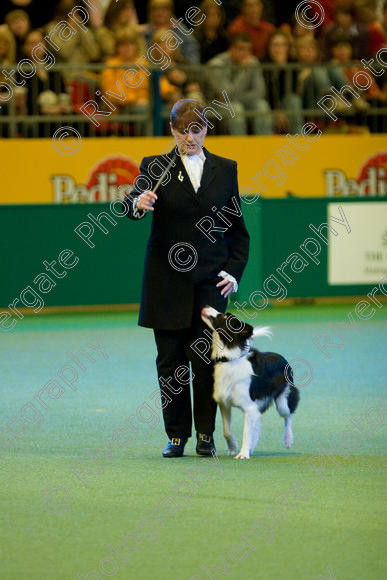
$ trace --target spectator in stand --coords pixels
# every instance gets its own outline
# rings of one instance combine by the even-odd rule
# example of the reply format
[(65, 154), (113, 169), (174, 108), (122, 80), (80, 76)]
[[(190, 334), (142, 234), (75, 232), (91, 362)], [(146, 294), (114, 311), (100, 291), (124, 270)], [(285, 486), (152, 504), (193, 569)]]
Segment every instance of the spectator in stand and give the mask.
[[(285, 32), (289, 31), (289, 25), (296, 11), (297, 6), (300, 4), (300, 0), (263, 0), (265, 14), (267, 19), (275, 24), (275, 26), (281, 28), (285, 27)], [(319, 0), (319, 4), (324, 8), (324, 15), (322, 24), (318, 28), (318, 30), (327, 23), (330, 24), (331, 22), (329, 15), (329, 5), (334, 4), (335, 0)], [(320, 13), (321, 15), (321, 10), (317, 4), (311, 1), (309, 10), (306, 6), (308, 18), (313, 18), (317, 13), (317, 18)], [(301, 12), (299, 9), (299, 15), (303, 11), (301, 6)]]
[[(38, 68), (34, 76), (26, 79), (27, 99), (27, 110), (29, 115), (54, 115), (68, 113), (72, 111), (70, 96), (66, 91), (64, 81), (60, 72), (42, 68)], [(24, 56), (32, 60), (32, 50), (34, 50), (34, 56), (44, 62), (45, 58), (44, 48), (48, 48), (42, 30), (39, 29), (30, 31), (27, 35), (23, 46)]]
[[(340, 67), (347, 80), (347, 84), (353, 86), (353, 78), (356, 73), (360, 71), (364, 72), (364, 66), (352, 62), (352, 45), (348, 38), (343, 37), (337, 39), (332, 48), (332, 58), (331, 63)], [(353, 100), (355, 112), (363, 112), (371, 107), (375, 108), (384, 107), (386, 104), (386, 96), (378, 85), (378, 77), (373, 77), (373, 82), (369, 88), (365, 90), (360, 90), (355, 85), (354, 90), (362, 95), (357, 99)], [(383, 124), (383, 118), (379, 115), (370, 115), (367, 119), (366, 124), (363, 119), (355, 119), (357, 123), (362, 125), (367, 124), (372, 132), (382, 132), (381, 128)], [(371, 70), (367, 70), (367, 74), (373, 76)]]
[[(330, 93), (332, 86), (339, 91), (343, 86), (348, 84), (347, 79), (341, 69), (337, 65), (333, 63), (329, 66), (321, 64), (320, 51), (316, 39), (302, 38), (298, 40), (298, 61), (305, 66), (298, 72), (297, 81), (297, 88), (302, 100), (304, 109), (317, 109), (317, 102), (325, 95)], [(337, 99), (337, 106), (335, 112), (337, 116), (344, 112), (346, 113), (353, 112), (348, 106), (339, 99)], [(345, 97), (353, 103), (355, 109), (364, 110), (364, 103), (347, 93)]]
[[(225, 15), (226, 23), (227, 25), (234, 20), (240, 11), (240, 0), (212, 0), (212, 4), (215, 4), (223, 7)], [(174, 0), (175, 10), (176, 16), (179, 18), (185, 18), (187, 10), (193, 6), (199, 6), (199, 2), (194, 2), (191, 0)]]
[(133, 0), (120, 0), (120, 3), (111, 2), (104, 17), (104, 22), (102, 27), (97, 27), (95, 32), (98, 43), (100, 47), (101, 53), (104, 59), (112, 57), (116, 54), (115, 37), (119, 31), (128, 27), (139, 27), (139, 22)]
[(13, 35), (15, 39), (16, 47), (16, 59), (17, 61), (21, 60), (23, 51), (23, 46), (25, 38), (27, 34), (31, 28), (29, 16), (25, 11), (21, 10), (15, 10), (6, 15), (6, 23), (9, 29)]
[(7, 25), (0, 25), (0, 66), (14, 65), (16, 61), (15, 56), (16, 52), (15, 40)]
[[(352, 50), (352, 45), (348, 37), (343, 36), (337, 38), (332, 45), (331, 54), (332, 58), (330, 62), (332, 64), (340, 69), (347, 80), (347, 84), (353, 85), (353, 78), (356, 73), (360, 71), (364, 71), (364, 67), (359, 63), (353, 63)], [(369, 88), (365, 90), (360, 90), (356, 87), (354, 87), (355, 91), (363, 95), (365, 99), (369, 100), (382, 98), (382, 92), (378, 86), (375, 78), (373, 77), (373, 82)], [(373, 76), (371, 70), (367, 70), (367, 74)]]
[(200, 59), (202, 63), (206, 63), (212, 58), (221, 53), (226, 51), (228, 47), (228, 38), (224, 28), (225, 18), (224, 6), (215, 4), (212, 0), (203, 0), (199, 7), (206, 17), (202, 24), (195, 28), (194, 33), (199, 43), (201, 55)]
[[(266, 62), (277, 66), (273, 69), (268, 69), (264, 70), (264, 77), (267, 89), (267, 95), (269, 104), (273, 112), (275, 130), (280, 133), (289, 133), (293, 134), (300, 133), (303, 124), (302, 107), (302, 102), (300, 96), (296, 94), (297, 84), (297, 71), (289, 69), (288, 65), (289, 61), (290, 43), (288, 36), (282, 30), (277, 30), (268, 38)], [(289, 110), (288, 114), (280, 111), (282, 109)]]
[[(139, 68), (136, 78), (138, 85), (134, 88), (127, 86), (124, 80), (126, 71), (138, 58), (144, 54), (145, 48), (143, 38), (137, 27), (128, 27), (117, 32), (115, 41), (116, 45), (116, 56), (107, 61), (107, 67), (103, 72), (101, 78), (101, 88), (102, 92), (110, 91), (118, 95), (115, 97), (110, 94), (106, 97), (118, 108), (117, 112), (124, 114), (146, 114), (149, 108), (149, 82), (147, 74)], [(144, 122), (136, 122), (136, 131), (138, 134), (143, 133), (145, 129)], [(111, 68), (111, 67), (123, 66), (121, 68)], [(118, 87), (122, 87), (120, 91)]]
[[(15, 41), (11, 33), (6, 25), (1, 25), (0, 28), (0, 97), (0, 115), (7, 115), (10, 100), (12, 97), (8, 90), (4, 90), (2, 83), (7, 81), (1, 71), (3, 67), (13, 65), (15, 64)], [(0, 129), (0, 136), (8, 136), (7, 132), (3, 133), (1, 124)]]
[[(66, 34), (66, 40), (61, 39), (59, 30), (52, 34), (51, 39), (60, 49), (56, 54), (57, 61), (76, 65), (89, 63), (98, 61), (100, 54), (99, 46), (91, 29), (85, 31), (78, 27), (75, 33), (70, 38)], [(48, 24), (46, 28), (47, 35), (52, 32), (58, 22), (63, 21), (67, 22), (73, 29), (74, 23), (70, 21), (68, 16), (72, 9), (78, 4), (77, 0), (62, 0), (57, 8), (53, 21)], [(86, 74), (81, 69), (75, 68), (75, 70), (67, 71), (64, 74), (67, 81)], [(74, 18), (81, 20), (81, 16), (76, 11)]]
[(375, 18), (369, 25), (370, 39), (370, 53), (372, 57), (382, 48), (387, 46), (387, 1), (385, 1), (383, 6), (382, 17), (379, 19)]
[(59, 0), (1, 0), (0, 5), (0, 23), (4, 21), (6, 15), (10, 12), (16, 9), (22, 9), (26, 11), (30, 19), (32, 27), (35, 28), (45, 25), (53, 17), (56, 5), (58, 4)]
[[(299, 37), (296, 44), (298, 62), (304, 66), (298, 71), (297, 78), (297, 93), (302, 97), (303, 108), (312, 109), (317, 109), (317, 101), (330, 91), (331, 85), (331, 79), (329, 75), (327, 67), (322, 65), (321, 62), (319, 47), (316, 39), (307, 37)], [(342, 103), (339, 101), (338, 106)]]
[(170, 20), (174, 17), (174, 7), (173, 0), (149, 0), (149, 22), (144, 29), (144, 33), (148, 49), (151, 45), (154, 34), (160, 29), (166, 29), (173, 30), (174, 34), (183, 40), (180, 49), (182, 55), (189, 64), (200, 64), (200, 52), (199, 43), (186, 26), (182, 22), (179, 26), (185, 30), (185, 33), (179, 33), (178, 29), (174, 28)]
[(301, 23), (307, 24), (302, 17), (302, 14), (300, 13), (297, 20), (294, 15), (291, 21), (291, 26), (285, 25), (281, 25), (281, 30), (285, 32), (289, 38), (290, 46), (290, 51), (289, 55), (292, 60), (297, 60), (297, 44), (299, 39), (304, 38), (308, 38), (313, 40), (315, 37), (316, 29), (312, 28), (308, 28)]
[(267, 135), (272, 133), (272, 118), (267, 100), (265, 100), (265, 84), (259, 60), (253, 56), (252, 50), (253, 46), (251, 38), (244, 34), (236, 34), (231, 37), (229, 49), (225, 52), (211, 59), (208, 64), (208, 80), (214, 96), (224, 102), (225, 98), (222, 92), (226, 91), (234, 110), (234, 118), (228, 112), (223, 115), (223, 121), (229, 133), (235, 135), (246, 135), (248, 126), (246, 112), (251, 112), (255, 115), (252, 120), (253, 134)]
[[(319, 0), (319, 4), (323, 7), (324, 13), (324, 17), (323, 21), (321, 25), (321, 30), (333, 24), (334, 18), (334, 7), (337, 1), (338, 0)], [(321, 12), (316, 5), (312, 6), (313, 10), (321, 14)], [(297, 0), (297, 4), (299, 3)], [(353, 0), (349, 0), (350, 2)], [(318, 31), (319, 33), (322, 31)]]
[(323, 31), (321, 39), (322, 45), (322, 52), (324, 60), (329, 60), (333, 42), (338, 32), (344, 34), (350, 39), (352, 46), (354, 59), (367, 58), (371, 56), (370, 51), (370, 33), (366, 24), (355, 22), (354, 15), (354, 8), (345, 4), (337, 3), (334, 9), (334, 23)]
[(166, 111), (170, 111), (172, 105), (178, 100), (184, 98), (194, 98), (203, 103), (204, 99), (200, 82), (200, 71), (194, 72), (192, 70), (184, 71), (184, 66), (188, 64), (186, 60), (181, 54), (179, 48), (172, 50), (166, 40), (162, 38), (169, 29), (161, 29), (153, 36), (152, 43), (157, 43), (168, 55), (171, 60), (171, 63), (166, 71), (162, 74), (160, 82), (160, 90), (162, 98), (166, 105)]
[(274, 25), (262, 19), (263, 5), (262, 0), (243, 0), (241, 10), (241, 14), (230, 24), (228, 31), (230, 35), (241, 33), (248, 35), (251, 39), (253, 44), (253, 54), (256, 58), (261, 59), (265, 57), (267, 41), (270, 35), (275, 29)]
[(380, 0), (352, 0), (352, 5), (354, 9), (355, 17), (355, 21), (363, 23), (367, 25), (376, 20), (377, 20), (377, 4), (380, 3)]

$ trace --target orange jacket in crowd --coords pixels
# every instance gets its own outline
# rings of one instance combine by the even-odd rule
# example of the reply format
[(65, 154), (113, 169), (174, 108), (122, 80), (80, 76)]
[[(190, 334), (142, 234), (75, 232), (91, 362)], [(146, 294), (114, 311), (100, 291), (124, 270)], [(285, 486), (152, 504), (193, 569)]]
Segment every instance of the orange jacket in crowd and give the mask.
[[(131, 77), (131, 82), (136, 83), (142, 78), (142, 83), (133, 88), (127, 86), (123, 79), (125, 73), (134, 63), (123, 62), (118, 56), (113, 58), (108, 59), (106, 63), (107, 67), (123, 65), (123, 69), (114, 69), (108, 68), (103, 71), (101, 78), (101, 86), (102, 92), (110, 91), (115, 93), (121, 98), (118, 98), (108, 95), (109, 100), (116, 105), (123, 106), (136, 104), (140, 101), (142, 103), (149, 102), (149, 81), (147, 75), (139, 68), (137, 76)], [(126, 100), (122, 100), (122, 93), (124, 93)]]

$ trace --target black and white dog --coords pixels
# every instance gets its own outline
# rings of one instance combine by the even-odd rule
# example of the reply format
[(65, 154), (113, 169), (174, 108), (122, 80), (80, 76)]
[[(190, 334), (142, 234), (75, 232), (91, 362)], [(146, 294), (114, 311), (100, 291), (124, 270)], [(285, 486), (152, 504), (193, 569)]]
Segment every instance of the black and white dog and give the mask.
[[(274, 400), (279, 415), (284, 418), (284, 444), (287, 449), (293, 445), (292, 416), (299, 402), (299, 392), (293, 384), (293, 373), (285, 358), (276, 353), (259, 351), (251, 346), (253, 337), (271, 337), (270, 327), (254, 327), (242, 321), (230, 313), (223, 314), (207, 306), (200, 311), (202, 319), (212, 331), (212, 341), (211, 358), (214, 362), (214, 390), (213, 397), (220, 407), (223, 423), (224, 434), (229, 450), (228, 455), (235, 455), (235, 459), (249, 459), (258, 442), (260, 434), (260, 418)], [(231, 409), (234, 405), (244, 412), (244, 422), (242, 446), (238, 454), (238, 445), (230, 431), (231, 419)]]

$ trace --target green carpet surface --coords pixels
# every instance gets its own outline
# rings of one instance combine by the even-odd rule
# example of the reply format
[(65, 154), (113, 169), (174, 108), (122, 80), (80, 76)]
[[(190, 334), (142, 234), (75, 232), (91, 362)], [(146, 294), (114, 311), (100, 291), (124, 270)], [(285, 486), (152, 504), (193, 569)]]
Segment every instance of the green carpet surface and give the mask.
[[(281, 353), (289, 360), (299, 359), (296, 377), (308, 384), (300, 388), (301, 400), (294, 419), (295, 443), (290, 451), (283, 448), (283, 422), (273, 407), (263, 417), (261, 439), (250, 461), (237, 461), (227, 456), (218, 412), (216, 433), (217, 458), (203, 459), (195, 455), (195, 438), (189, 439), (185, 457), (168, 461), (160, 456), (166, 440), (155, 393), (158, 389), (152, 331), (137, 326), (137, 313), (50, 315), (25, 317), (12, 332), (0, 334), (1, 397), (0, 444), (1, 479), (0, 498), (0, 579), (5, 580), (103, 578), (150, 580), (193, 580), (228, 577), (243, 580), (295, 579), (380, 580), (386, 577), (383, 528), (385, 520), (385, 462), (386, 363), (386, 305), (369, 320), (358, 320), (352, 304), (336, 306), (303, 306), (267, 309), (256, 316), (254, 323), (272, 325), (274, 338), (255, 340), (256, 347)], [(66, 365), (75, 365), (67, 353), (74, 353), (85, 348), (95, 360), (81, 359), (86, 370), (79, 369), (74, 390), (56, 375)], [(337, 346), (328, 350), (329, 359), (311, 342), (322, 333), (328, 333)], [(41, 412), (35, 424), (20, 422), (22, 408), (30, 402)], [(233, 409), (233, 433), (241, 443), (242, 413)], [(136, 430), (124, 431), (140, 408), (144, 421), (135, 416), (131, 421)], [(91, 349), (90, 344), (99, 348), (98, 337), (106, 352)], [(355, 328), (349, 324), (348, 312), (352, 312)], [(33, 421), (32, 406), (24, 412)]]

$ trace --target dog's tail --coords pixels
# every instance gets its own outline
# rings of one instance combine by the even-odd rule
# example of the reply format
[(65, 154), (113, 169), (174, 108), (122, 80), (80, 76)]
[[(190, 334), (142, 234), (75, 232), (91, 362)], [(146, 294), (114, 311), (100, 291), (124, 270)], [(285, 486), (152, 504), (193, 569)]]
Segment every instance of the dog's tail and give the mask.
[(268, 326), (255, 326), (253, 330), (253, 337), (263, 337), (263, 336), (267, 337), (271, 339), (273, 335), (273, 334), (270, 327)]

